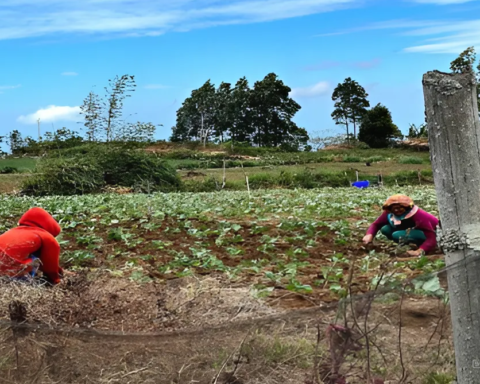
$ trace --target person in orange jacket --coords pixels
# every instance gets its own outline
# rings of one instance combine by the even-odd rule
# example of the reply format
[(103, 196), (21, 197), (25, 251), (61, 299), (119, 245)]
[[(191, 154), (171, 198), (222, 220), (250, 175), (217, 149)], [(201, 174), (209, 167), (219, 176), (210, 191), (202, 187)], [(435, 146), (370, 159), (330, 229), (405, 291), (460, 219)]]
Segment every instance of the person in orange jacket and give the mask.
[(28, 276), (34, 276), (38, 269), (42, 272), (45, 280), (54, 285), (59, 283), (63, 275), (63, 269), (59, 266), (60, 252), (60, 245), (55, 238), (61, 233), (61, 228), (57, 221), (45, 210), (38, 207), (30, 208), (20, 219), (17, 227), (9, 230), (0, 236), (0, 276), (7, 276), (13, 278), (28, 278)]

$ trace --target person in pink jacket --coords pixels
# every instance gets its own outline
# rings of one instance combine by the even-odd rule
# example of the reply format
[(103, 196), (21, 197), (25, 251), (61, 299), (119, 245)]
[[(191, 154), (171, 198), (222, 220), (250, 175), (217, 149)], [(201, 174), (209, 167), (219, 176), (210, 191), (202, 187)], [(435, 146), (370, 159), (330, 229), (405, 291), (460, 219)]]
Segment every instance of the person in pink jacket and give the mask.
[(379, 231), (389, 239), (397, 243), (408, 244), (414, 243), (419, 247), (418, 250), (413, 250), (406, 252), (411, 256), (418, 256), (429, 253), (435, 249), (437, 245), (436, 236), (436, 231), (439, 221), (435, 216), (419, 208), (410, 197), (400, 194), (396, 194), (388, 198), (383, 206), (383, 213), (369, 227), (363, 241), (366, 244), (370, 243)]

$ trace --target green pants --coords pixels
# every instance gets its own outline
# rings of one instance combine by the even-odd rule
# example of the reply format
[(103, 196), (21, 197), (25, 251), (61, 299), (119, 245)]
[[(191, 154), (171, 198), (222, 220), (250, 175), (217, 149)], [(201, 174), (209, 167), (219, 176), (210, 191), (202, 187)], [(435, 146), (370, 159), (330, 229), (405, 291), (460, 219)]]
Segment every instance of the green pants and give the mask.
[(387, 237), (388, 239), (392, 240), (397, 243), (401, 242), (404, 244), (408, 244), (413, 243), (419, 246), (427, 239), (423, 231), (415, 229), (410, 229), (407, 237), (407, 230), (396, 230), (390, 225), (386, 225), (381, 228), (381, 233)]

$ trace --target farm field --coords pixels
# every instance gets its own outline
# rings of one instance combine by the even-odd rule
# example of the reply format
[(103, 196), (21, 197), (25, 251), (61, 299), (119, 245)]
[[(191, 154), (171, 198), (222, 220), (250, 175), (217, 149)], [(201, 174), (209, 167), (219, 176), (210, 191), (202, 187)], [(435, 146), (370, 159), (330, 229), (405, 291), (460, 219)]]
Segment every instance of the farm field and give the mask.
[[(11, 228), (25, 210), (34, 205), (42, 206), (56, 216), (64, 230), (59, 239), (62, 250), (62, 266), (76, 273), (54, 288), (31, 288), (25, 290), (13, 283), (2, 283), (0, 319), (8, 320), (8, 301), (14, 296), (27, 305), (27, 322), (52, 327), (54, 333), (45, 329), (22, 339), (22, 347), (42, 370), (51, 361), (62, 361), (70, 367), (61, 373), (45, 369), (43, 383), (64, 382), (86, 377), (85, 366), (89, 366), (88, 374), (99, 382), (159, 383), (217, 382), (222, 383), (313, 383), (312, 372), (328, 376), (328, 363), (333, 347), (324, 335), (330, 324), (357, 324), (364, 333), (358, 342), (370, 344), (345, 357), (342, 372), (353, 383), (366, 383), (362, 375), (370, 368), (371, 375), (387, 380), (397, 380), (407, 373), (412, 383), (450, 382), (426, 380), (447, 380), (454, 371), (449, 331), (448, 306), (444, 305), (444, 279), (420, 278), (445, 266), (441, 253), (421, 258), (405, 258), (405, 249), (386, 242), (379, 237), (373, 246), (364, 247), (361, 240), (368, 224), (380, 213), (381, 204), (389, 194), (400, 192), (407, 193), (424, 209), (437, 214), (434, 188), (424, 186), (359, 190), (352, 188), (239, 192), (101, 195), (35, 198), (4, 196), (0, 198), (0, 232)], [(343, 311), (337, 303), (352, 295), (359, 295), (358, 302)], [(21, 382), (7, 363), (0, 367), (13, 382)], [(61, 327), (87, 329), (91, 332), (58, 332)], [(413, 279), (406, 295), (398, 290), (408, 279)], [(403, 329), (402, 352), (399, 356), (399, 326)], [(3, 352), (11, 351), (12, 345), (3, 343)], [(91, 353), (98, 355), (98, 362), (91, 361)], [(413, 350), (423, 348), (420, 354)]]
[[(355, 180), (357, 170), (359, 178), (368, 179), (375, 183), (379, 174), (387, 178), (385, 182), (390, 185), (398, 183), (405, 185), (432, 184), (431, 165), (426, 161), (425, 156), (406, 156), (404, 151), (400, 156), (396, 153), (394, 158), (388, 160), (374, 161), (368, 166), (363, 162), (356, 161), (364, 158), (353, 156), (345, 160), (356, 160), (355, 162), (341, 161), (333, 161), (316, 163), (311, 162), (295, 165), (270, 165), (256, 166), (243, 167), (239, 165), (225, 169), (226, 190), (246, 190), (245, 175), (249, 176), (251, 183), (251, 188), (258, 189), (284, 187), (282, 188), (306, 187), (313, 179), (305, 173), (318, 175), (315, 187), (347, 185)], [(183, 181), (195, 184), (188, 190), (197, 191), (197, 184), (206, 183), (213, 178), (221, 185), (223, 178), (223, 168), (205, 168), (211, 163), (200, 160), (184, 160), (164, 159), (167, 163), (179, 168), (178, 172)], [(23, 182), (34, 169), (36, 159), (20, 158), (0, 160), (0, 193), (6, 193), (19, 190)], [(14, 167), (22, 173), (1, 174), (2, 170), (8, 167)], [(289, 181), (282, 180), (282, 175), (288, 175)], [(372, 154), (376, 152), (367, 152), (371, 158), (376, 159)], [(417, 176), (418, 171), (422, 173), (421, 181)], [(182, 169), (185, 165), (189, 169)], [(298, 175), (298, 180), (294, 178)]]
[[(226, 168), (226, 177), (227, 181), (237, 182), (241, 181), (243, 182), (245, 178), (245, 174), (249, 176), (261, 174), (265, 174), (278, 175), (283, 172), (299, 173), (305, 171), (305, 169), (315, 172), (333, 173), (344, 172), (352, 173), (352, 171), (359, 171), (359, 177), (365, 177), (374, 178), (380, 173), (384, 176), (386, 176), (401, 172), (420, 171), (430, 171), (432, 167), (428, 164), (403, 164), (392, 161), (374, 163), (367, 167), (364, 163), (335, 162), (327, 163), (311, 163), (303, 165), (251, 167), (247, 168)], [(200, 174), (187, 170), (181, 171), (182, 177), (192, 177), (199, 180), (205, 176), (213, 176), (220, 180), (223, 176), (223, 169), (215, 168), (214, 169), (198, 170)]]
[(0, 159), (0, 171), (5, 168), (9, 167), (13, 167), (18, 169), (18, 171), (23, 172), (32, 171), (35, 166), (37, 159), (28, 157), (25, 157), (21, 158), (12, 158)]

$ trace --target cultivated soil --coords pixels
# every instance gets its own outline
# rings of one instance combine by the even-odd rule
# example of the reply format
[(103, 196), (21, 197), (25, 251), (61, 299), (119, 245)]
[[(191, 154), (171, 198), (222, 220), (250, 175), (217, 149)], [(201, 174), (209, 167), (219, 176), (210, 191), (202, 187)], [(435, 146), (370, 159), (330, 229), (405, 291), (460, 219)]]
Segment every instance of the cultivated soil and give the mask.
[[(182, 252), (200, 244), (228, 267), (235, 267), (243, 261), (269, 258), (268, 254), (258, 249), (263, 235), (286, 237), (276, 222), (267, 222), (262, 233), (252, 234), (246, 222), (236, 235), (242, 235), (242, 255), (232, 256), (217, 245), (214, 234), (199, 239), (187, 234), (187, 227), (177, 231), (166, 231), (175, 223), (166, 217), (158, 228), (146, 229), (138, 223), (122, 224), (122, 229), (139, 240), (133, 245), (110, 236), (112, 228), (97, 229), (100, 239), (88, 249), (95, 257), (78, 264), (64, 259), (65, 268), (76, 271), (54, 287), (7, 281), (0, 282), (0, 318), (2, 326), (0, 353), (0, 383), (219, 383), (223, 384), (286, 383), (367, 383), (369, 374), (373, 383), (435, 383), (426, 381), (428, 374), (447, 379), (454, 368), (448, 307), (438, 298), (403, 294), (398, 290), (375, 290), (370, 285), (373, 271), (341, 264), (344, 276), (339, 283), (344, 285), (351, 279), (350, 289), (355, 298), (350, 302), (338, 302), (338, 297), (325, 285), (314, 283), (321, 278), (321, 267), (331, 266), (330, 256), (341, 253), (350, 260), (360, 260), (373, 250), (390, 256), (384, 264), (385, 271), (396, 271), (394, 261), (406, 261), (391, 245), (379, 243), (365, 248), (360, 244), (338, 241), (335, 231), (327, 227), (320, 229), (325, 233), (303, 258), (312, 265), (300, 270), (299, 283), (312, 285), (313, 293), (292, 292), (279, 283), (263, 284), (272, 291), (264, 298), (254, 289), (262, 278), (253, 272), (242, 273), (234, 280), (228, 279), (225, 273), (197, 267), (194, 275), (181, 277), (161, 270), (161, 266), (172, 262), (172, 250)], [(78, 232), (87, 233), (87, 228), (65, 229), (61, 239), (70, 241), (64, 248), (67, 252), (84, 251), (87, 245), (78, 243)], [(421, 269), (410, 269), (402, 264), (401, 270), (409, 279), (422, 273)], [(329, 324), (346, 325), (353, 335), (329, 330)], [(125, 265), (134, 261), (142, 276), (137, 278)], [(274, 245), (279, 252), (296, 244), (293, 238), (290, 243)], [(341, 378), (336, 379), (331, 372), (338, 366)], [(206, 224), (193, 221), (194, 228), (201, 228)], [(167, 245), (162, 248), (154, 245), (155, 240)], [(439, 253), (430, 258), (443, 258)]]

